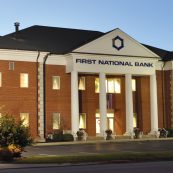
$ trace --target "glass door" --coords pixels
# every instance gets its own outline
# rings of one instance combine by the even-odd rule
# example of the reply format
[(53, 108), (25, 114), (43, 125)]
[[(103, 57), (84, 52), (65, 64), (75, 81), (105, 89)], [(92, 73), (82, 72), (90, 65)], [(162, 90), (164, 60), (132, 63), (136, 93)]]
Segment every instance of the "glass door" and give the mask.
[[(112, 130), (113, 133), (114, 131), (114, 113), (107, 113), (107, 128)], [(98, 113), (96, 113), (96, 134), (100, 134), (100, 114)]]

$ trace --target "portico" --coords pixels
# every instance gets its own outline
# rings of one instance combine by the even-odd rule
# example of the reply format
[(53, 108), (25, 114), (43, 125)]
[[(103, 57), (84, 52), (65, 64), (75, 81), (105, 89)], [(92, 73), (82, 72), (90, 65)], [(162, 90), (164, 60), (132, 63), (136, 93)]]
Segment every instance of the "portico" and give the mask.
[[(142, 59), (128, 59), (131, 65), (127, 66), (122, 65), (114, 67), (115, 65), (109, 66), (111, 65), (101, 65), (96, 63), (99, 62), (99, 57), (94, 56), (94, 59), (91, 55), (90, 57), (86, 56), (87, 60), (85, 64), (83, 59), (85, 59), (83, 56), (81, 62), (80, 60), (79, 55), (73, 55), (69, 61), (73, 63), (67, 65), (67, 70), (73, 69), (71, 72), (71, 110), (72, 118), (71, 122), (72, 132), (75, 133), (79, 128), (79, 108), (78, 83), (78, 77), (79, 73), (97, 74), (99, 78), (99, 103), (100, 125), (100, 136), (104, 136), (105, 130), (108, 129), (107, 118), (107, 99), (106, 84), (105, 86), (106, 80), (106, 76), (111, 74), (112, 75), (124, 75), (125, 79), (125, 112), (126, 118), (125, 125), (126, 129), (124, 135), (131, 136), (133, 131), (134, 125), (133, 97), (132, 84), (132, 76), (150, 76), (150, 101), (149, 99), (151, 110), (151, 119), (150, 121), (151, 125), (151, 129), (150, 134), (154, 134), (158, 128), (158, 111), (157, 104), (157, 86), (155, 70), (155, 62), (158, 60), (148, 59), (148, 63), (153, 65), (147, 66), (134, 66), (135, 63), (141, 64), (145, 61)], [(128, 58), (121, 58), (121, 61), (126, 62)], [(113, 59), (119, 59), (116, 57), (110, 57)], [(95, 63), (88, 64), (87, 62), (93, 62)], [(111, 59), (109, 58), (105, 57), (105, 59)], [(88, 61), (89, 57), (91, 61)], [(103, 56), (101, 59), (103, 60)], [(143, 70), (140, 69), (143, 68)], [(116, 130), (115, 133), (116, 135)]]

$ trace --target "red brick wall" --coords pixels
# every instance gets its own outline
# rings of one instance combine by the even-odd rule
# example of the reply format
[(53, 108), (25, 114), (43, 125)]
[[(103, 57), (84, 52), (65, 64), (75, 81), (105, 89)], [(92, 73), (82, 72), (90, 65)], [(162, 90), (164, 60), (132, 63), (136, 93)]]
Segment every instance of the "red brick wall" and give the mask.
[[(36, 82), (37, 84), (36, 77), (36, 63), (28, 62), (22, 62), (16, 61), (14, 66), (14, 70), (9, 70), (9, 61), (0, 61), (0, 71), (2, 74), (2, 87), (0, 87), (0, 105), (4, 105), (5, 106), (1, 112), (3, 113), (7, 113), (13, 115), (17, 118), (21, 117), (20, 116), (20, 113), (29, 113), (29, 122), (31, 126), (32, 124), (32, 134), (35, 138), (37, 135), (37, 111), (36, 92), (37, 94), (36, 87)], [(20, 73), (28, 73), (29, 75), (29, 87), (27, 88), (20, 88)]]
[[(2, 72), (2, 87), (0, 87), (0, 105), (5, 105), (4, 109), (0, 112), (7, 112), (19, 118), (20, 112), (29, 113), (30, 117), (30, 125), (32, 125), (32, 134), (35, 138), (37, 135), (37, 102), (36, 98), (37, 88), (37, 68), (36, 63), (28, 62), (15, 62), (15, 67), (14, 71), (8, 71), (9, 61), (0, 61), (0, 72)], [(47, 127), (46, 133), (52, 132), (52, 114), (56, 112), (60, 113), (63, 124), (63, 129), (71, 130), (71, 75), (65, 72), (65, 66), (57, 65), (46, 65), (46, 129)], [(136, 78), (137, 84), (137, 91), (133, 93), (134, 105), (134, 110), (138, 115), (138, 124), (141, 129), (147, 134), (150, 130), (150, 89), (149, 76), (145, 76)], [(96, 75), (86, 75), (86, 91), (80, 91), (80, 113), (87, 113), (87, 131), (90, 136), (95, 136), (96, 132), (96, 128), (95, 123), (96, 119), (95, 115), (98, 108), (99, 110), (99, 94), (95, 92), (95, 81)], [(113, 94), (113, 103), (112, 109), (114, 109), (115, 115), (114, 114), (115, 119), (114, 122), (116, 134), (120, 135), (124, 134), (126, 125), (125, 106), (125, 80), (124, 76), (116, 76), (121, 79), (121, 94)], [(169, 84), (170, 77), (170, 72), (168, 71), (165, 72), (165, 113), (165, 121), (163, 115), (162, 83), (162, 74), (159, 70), (157, 73), (158, 110), (159, 116), (159, 127), (163, 127), (163, 122), (165, 122), (167, 126), (169, 126), (170, 116), (170, 89), (169, 91), (170, 83)], [(29, 88), (20, 88), (20, 73), (29, 73)], [(52, 90), (52, 76), (60, 76), (60, 90)]]
[[(46, 129), (47, 127), (46, 133), (48, 133), (52, 132), (52, 115), (55, 111), (56, 112), (60, 113), (60, 116), (62, 121), (61, 123), (63, 127), (61, 127), (65, 130), (70, 130), (71, 128), (71, 76), (70, 74), (66, 74), (65, 70), (65, 66), (57, 65), (46, 65)], [(60, 90), (53, 90), (52, 87), (52, 76), (60, 76)]]
[(158, 71), (156, 72), (157, 76), (157, 93), (158, 109), (158, 126), (159, 128), (163, 128), (163, 127), (165, 128), (164, 122), (163, 111), (164, 111), (163, 108), (163, 83), (162, 78), (163, 76), (162, 71)]
[(171, 96), (170, 89), (171, 85), (170, 84), (170, 78), (171, 72), (170, 70), (168, 71), (164, 71), (164, 101), (165, 99), (164, 108), (164, 123), (166, 128), (171, 128)]

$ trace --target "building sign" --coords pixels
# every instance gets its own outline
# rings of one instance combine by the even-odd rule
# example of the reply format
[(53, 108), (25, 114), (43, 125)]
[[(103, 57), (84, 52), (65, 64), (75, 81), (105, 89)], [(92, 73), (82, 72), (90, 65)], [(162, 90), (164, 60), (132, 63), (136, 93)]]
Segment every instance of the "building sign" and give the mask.
[(153, 63), (151, 62), (139, 62), (123, 61), (112, 61), (104, 60), (88, 59), (78, 59), (77, 57), (76, 61), (77, 65), (78, 63), (81, 64), (91, 64), (102, 65), (117, 66), (135, 66), (140, 67), (138, 66), (143, 67), (153, 67)]
[(157, 59), (146, 58), (124, 57), (119, 56), (115, 57), (109, 57), (111, 56), (105, 57), (87, 55), (85, 56), (76, 55), (76, 56), (70, 58), (69, 57), (67, 61), (66, 72), (68, 73), (74, 70), (79, 72), (90, 73), (98, 73), (103, 72), (107, 74), (128, 74), (128, 73), (136, 75), (150, 75), (155, 73), (155, 63), (159, 60)]

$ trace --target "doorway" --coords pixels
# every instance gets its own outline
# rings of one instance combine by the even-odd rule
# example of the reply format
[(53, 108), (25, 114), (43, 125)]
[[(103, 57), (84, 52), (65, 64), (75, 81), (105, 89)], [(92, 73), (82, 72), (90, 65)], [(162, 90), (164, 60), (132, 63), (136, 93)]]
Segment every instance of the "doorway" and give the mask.
[[(113, 133), (114, 131), (114, 113), (107, 113), (107, 129), (111, 129)], [(100, 113), (96, 113), (96, 133), (97, 135), (100, 134)]]

